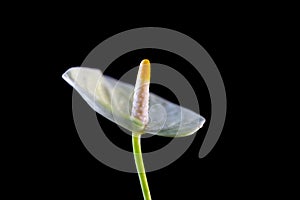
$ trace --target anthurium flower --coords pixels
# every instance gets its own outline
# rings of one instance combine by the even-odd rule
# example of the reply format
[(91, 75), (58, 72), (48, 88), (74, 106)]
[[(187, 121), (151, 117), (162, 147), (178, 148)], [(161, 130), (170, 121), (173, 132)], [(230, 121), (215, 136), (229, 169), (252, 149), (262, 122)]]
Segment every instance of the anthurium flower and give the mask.
[(107, 76), (103, 75), (101, 71), (97, 69), (78, 67), (71, 68), (63, 74), (63, 78), (72, 86), (95, 111), (112, 121), (132, 132), (132, 138), (133, 152), (143, 194), (145, 200), (151, 200), (151, 197), (145, 170), (142, 155), (140, 139), (141, 134), (147, 133), (169, 137), (180, 137), (192, 134), (202, 127), (205, 120), (202, 116), (190, 110), (170, 102), (156, 95), (149, 92), (151, 68), (149, 60), (145, 59), (140, 64), (135, 86), (117, 80)]
[[(196, 113), (188, 109), (175, 104), (164, 99), (155, 94), (146, 92), (141, 95), (149, 95), (149, 105), (144, 102), (145, 109), (151, 108), (145, 119), (140, 118), (131, 115), (132, 108), (141, 100), (137, 98), (134, 102), (134, 86), (120, 81), (107, 76), (103, 75), (101, 71), (97, 69), (80, 67), (73, 67), (66, 71), (62, 76), (83, 98), (95, 111), (108, 119), (133, 132), (140, 132), (169, 137), (180, 137), (192, 134), (202, 127), (205, 121), (203, 117)], [(148, 83), (140, 82), (138, 88), (143, 90)]]

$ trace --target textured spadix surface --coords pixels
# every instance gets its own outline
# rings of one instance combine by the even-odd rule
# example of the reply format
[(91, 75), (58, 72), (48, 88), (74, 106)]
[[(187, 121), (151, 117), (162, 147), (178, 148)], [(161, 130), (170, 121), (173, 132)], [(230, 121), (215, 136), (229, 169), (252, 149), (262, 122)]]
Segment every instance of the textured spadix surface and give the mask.
[(132, 101), (134, 89), (134, 86), (103, 75), (100, 70), (91, 68), (75, 67), (66, 71), (62, 76), (83, 98), (95, 111), (112, 121), (125, 128), (133, 132), (142, 132), (169, 137), (180, 137), (192, 134), (202, 127), (205, 120), (202, 116), (190, 110), (177, 105), (166, 100), (150, 92), (149, 105), (149, 122), (145, 125), (138, 119), (131, 117)]

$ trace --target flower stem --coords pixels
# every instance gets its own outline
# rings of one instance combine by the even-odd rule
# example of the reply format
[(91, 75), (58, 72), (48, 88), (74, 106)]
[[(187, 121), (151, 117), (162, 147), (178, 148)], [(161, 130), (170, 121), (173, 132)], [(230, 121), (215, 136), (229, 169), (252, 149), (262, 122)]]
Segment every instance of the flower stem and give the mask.
[(139, 177), (140, 183), (142, 190), (144, 198), (144, 200), (151, 200), (151, 197), (149, 188), (148, 184), (145, 170), (143, 160), (141, 148), (141, 141), (140, 143), (141, 134), (136, 133), (132, 133), (132, 138), (133, 152), (136, 166)]

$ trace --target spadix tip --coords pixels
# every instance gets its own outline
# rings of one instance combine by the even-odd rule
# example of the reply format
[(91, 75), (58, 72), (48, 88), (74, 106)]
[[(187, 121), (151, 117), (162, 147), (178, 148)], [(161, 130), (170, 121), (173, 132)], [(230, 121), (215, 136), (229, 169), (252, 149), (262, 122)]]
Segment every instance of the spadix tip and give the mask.
[(138, 80), (142, 81), (144, 83), (149, 83), (150, 79), (151, 69), (150, 61), (147, 59), (143, 59), (145, 60), (142, 60), (140, 65), (139, 68), (138, 76)]
[(147, 59), (145, 59), (141, 61), (141, 64), (150, 64), (150, 61)]

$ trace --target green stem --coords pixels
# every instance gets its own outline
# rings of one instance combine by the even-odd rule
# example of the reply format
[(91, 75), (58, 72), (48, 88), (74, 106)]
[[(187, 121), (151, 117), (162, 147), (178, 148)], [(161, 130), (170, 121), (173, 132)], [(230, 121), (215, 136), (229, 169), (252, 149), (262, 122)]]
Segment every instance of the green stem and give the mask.
[(142, 190), (144, 198), (144, 200), (151, 200), (151, 197), (149, 188), (148, 184), (145, 170), (143, 160), (141, 148), (141, 141), (140, 143), (141, 134), (136, 133), (132, 133), (132, 138), (133, 152), (136, 166), (139, 177), (140, 183)]

